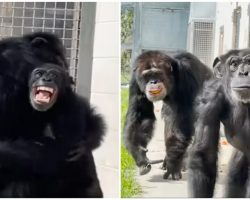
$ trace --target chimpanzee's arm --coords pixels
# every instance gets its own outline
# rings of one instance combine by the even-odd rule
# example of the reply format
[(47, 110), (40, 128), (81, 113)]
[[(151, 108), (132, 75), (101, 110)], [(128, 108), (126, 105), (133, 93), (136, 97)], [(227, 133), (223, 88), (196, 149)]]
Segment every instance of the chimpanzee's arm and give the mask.
[(58, 149), (57, 145), (52, 142), (49, 144), (43, 144), (32, 140), (22, 139), (17, 140), (10, 140), (0, 141), (0, 175), (2, 178), (6, 174), (8, 177), (13, 176), (13, 178), (18, 177), (36, 176), (51, 175), (55, 173), (59, 166), (59, 161), (64, 152), (64, 158), (66, 154), (62, 149)]
[(36, 141), (25, 139), (6, 141), (0, 141), (0, 170), (4, 168), (14, 174), (24, 175), (43, 175), (45, 174), (56, 175), (58, 170), (63, 162), (76, 160), (84, 154), (88, 153), (99, 146), (104, 135), (105, 129), (103, 118), (94, 111), (86, 100), (74, 94), (71, 98), (72, 102), (71, 102), (52, 120), (44, 131), (49, 133), (45, 134), (55, 136), (54, 140), (48, 137), (43, 137)]
[(148, 100), (144, 94), (140, 90), (136, 82), (135, 77), (133, 77), (130, 83), (129, 94), (129, 105), (126, 117), (124, 132), (124, 140), (126, 147), (133, 157), (136, 163), (140, 168), (140, 173), (141, 175), (145, 174), (149, 172), (151, 168), (149, 161), (146, 155), (146, 150), (148, 142), (150, 141), (152, 137), (155, 119), (153, 103)]
[(87, 100), (71, 92), (71, 96), (68, 101), (65, 105), (61, 112), (59, 110), (58, 116), (51, 121), (50, 125), (51, 131), (56, 138), (57, 143), (65, 149), (68, 150), (69, 155), (64, 159), (70, 161), (74, 161), (78, 159), (84, 154), (88, 153), (100, 146), (101, 143), (105, 134), (106, 126), (103, 117), (96, 112), (90, 105)]
[(218, 86), (216, 82), (209, 87), (205, 89), (199, 101), (199, 105), (197, 109), (197, 121), (195, 125), (195, 138), (194, 143), (191, 149), (190, 155), (189, 168), (189, 175), (188, 180), (190, 196), (193, 197), (212, 197), (213, 195), (216, 178), (217, 170), (217, 161), (218, 145), (220, 124), (220, 120), (224, 110), (226, 110), (222, 108), (225, 106), (224, 93)]
[(249, 164), (247, 156), (242, 152), (240, 150), (234, 149), (231, 157), (230, 162), (228, 165), (229, 168), (227, 173), (228, 175), (226, 183), (225, 192), (224, 198), (241, 198), (250, 197), (250, 188), (249, 186), (250, 182), (248, 181), (249, 173)]
[(168, 179), (171, 174), (173, 180), (178, 180), (182, 177), (181, 172), (181, 171), (183, 164), (183, 159), (186, 152), (187, 148), (190, 143), (191, 137), (193, 133), (193, 124), (192, 115), (191, 117), (192, 112), (188, 111), (184, 114), (186, 115), (180, 114), (179, 119), (175, 119), (176, 115), (171, 115), (171, 113), (167, 113), (165, 108), (164, 110), (163, 108), (163, 115), (165, 115), (165, 127), (165, 131), (164, 129), (165, 134), (166, 156), (164, 163), (165, 168), (167, 171), (162, 178), (167, 179)]

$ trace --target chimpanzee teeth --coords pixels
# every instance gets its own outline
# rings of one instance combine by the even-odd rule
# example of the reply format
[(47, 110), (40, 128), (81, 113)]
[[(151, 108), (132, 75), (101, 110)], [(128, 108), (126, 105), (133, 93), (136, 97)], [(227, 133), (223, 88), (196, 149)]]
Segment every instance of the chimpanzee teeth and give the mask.
[(53, 88), (51, 88), (43, 86), (39, 86), (38, 88), (37, 86), (37, 90), (47, 91), (51, 93), (53, 93)]

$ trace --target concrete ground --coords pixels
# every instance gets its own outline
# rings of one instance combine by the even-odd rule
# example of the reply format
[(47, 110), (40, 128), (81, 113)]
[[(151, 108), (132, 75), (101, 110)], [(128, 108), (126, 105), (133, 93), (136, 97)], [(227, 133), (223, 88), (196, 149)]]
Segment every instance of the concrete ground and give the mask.
[[(143, 176), (139, 176), (139, 173), (137, 173), (137, 179), (139, 183), (142, 187), (143, 193), (138, 197), (149, 197), (153, 198), (160, 197), (188, 197), (187, 184), (187, 172), (182, 173), (183, 176), (181, 180), (177, 181), (169, 180), (165, 180), (162, 178), (164, 171), (160, 169), (162, 164), (156, 164), (152, 166), (151, 171), (147, 174)], [(164, 131), (164, 126), (163, 122), (161, 118), (161, 109), (162, 103), (155, 103), (155, 112), (157, 119), (157, 123), (155, 129), (154, 137), (148, 147), (149, 151), (147, 155), (150, 159), (163, 159), (165, 155), (164, 136), (163, 129)], [(223, 197), (224, 186), (226, 174), (227, 166), (233, 148), (229, 145), (221, 145), (221, 149), (219, 155), (219, 174), (216, 185), (215, 192), (215, 197)]]

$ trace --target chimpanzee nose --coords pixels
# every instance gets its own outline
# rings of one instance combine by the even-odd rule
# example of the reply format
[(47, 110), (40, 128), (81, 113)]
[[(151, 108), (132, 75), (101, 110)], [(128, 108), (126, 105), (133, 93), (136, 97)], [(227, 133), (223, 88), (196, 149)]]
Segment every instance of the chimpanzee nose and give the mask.
[(51, 78), (49, 77), (43, 77), (43, 79), (41, 80), (48, 82), (52, 81), (51, 80)]
[(150, 84), (157, 84), (158, 82), (158, 80), (152, 80), (151, 79)]
[(241, 76), (248, 76), (248, 71), (247, 70), (245, 71), (240, 71), (239, 74)]

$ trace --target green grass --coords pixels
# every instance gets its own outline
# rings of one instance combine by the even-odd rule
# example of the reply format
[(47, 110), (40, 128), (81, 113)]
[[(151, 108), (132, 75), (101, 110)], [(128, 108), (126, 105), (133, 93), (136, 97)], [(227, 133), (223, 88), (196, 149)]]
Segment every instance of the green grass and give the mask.
[[(136, 170), (135, 172), (136, 167), (135, 163), (133, 159), (129, 153), (127, 151), (123, 144), (122, 143), (121, 150), (121, 197), (124, 198), (134, 197), (142, 192), (140, 185), (136, 182), (135, 176)], [(122, 129), (120, 130), (123, 130), (125, 119), (126, 114), (128, 106), (128, 89), (123, 88), (122, 90), (121, 88), (121, 123)]]
[(127, 73), (122, 73), (121, 78), (121, 83), (124, 84), (129, 83), (130, 77), (130, 73), (129, 72)]
[(121, 91), (121, 120), (122, 132), (123, 130), (123, 126), (124, 128), (126, 114), (128, 107), (128, 99), (129, 93), (128, 95), (129, 91), (128, 88), (122, 88)]

